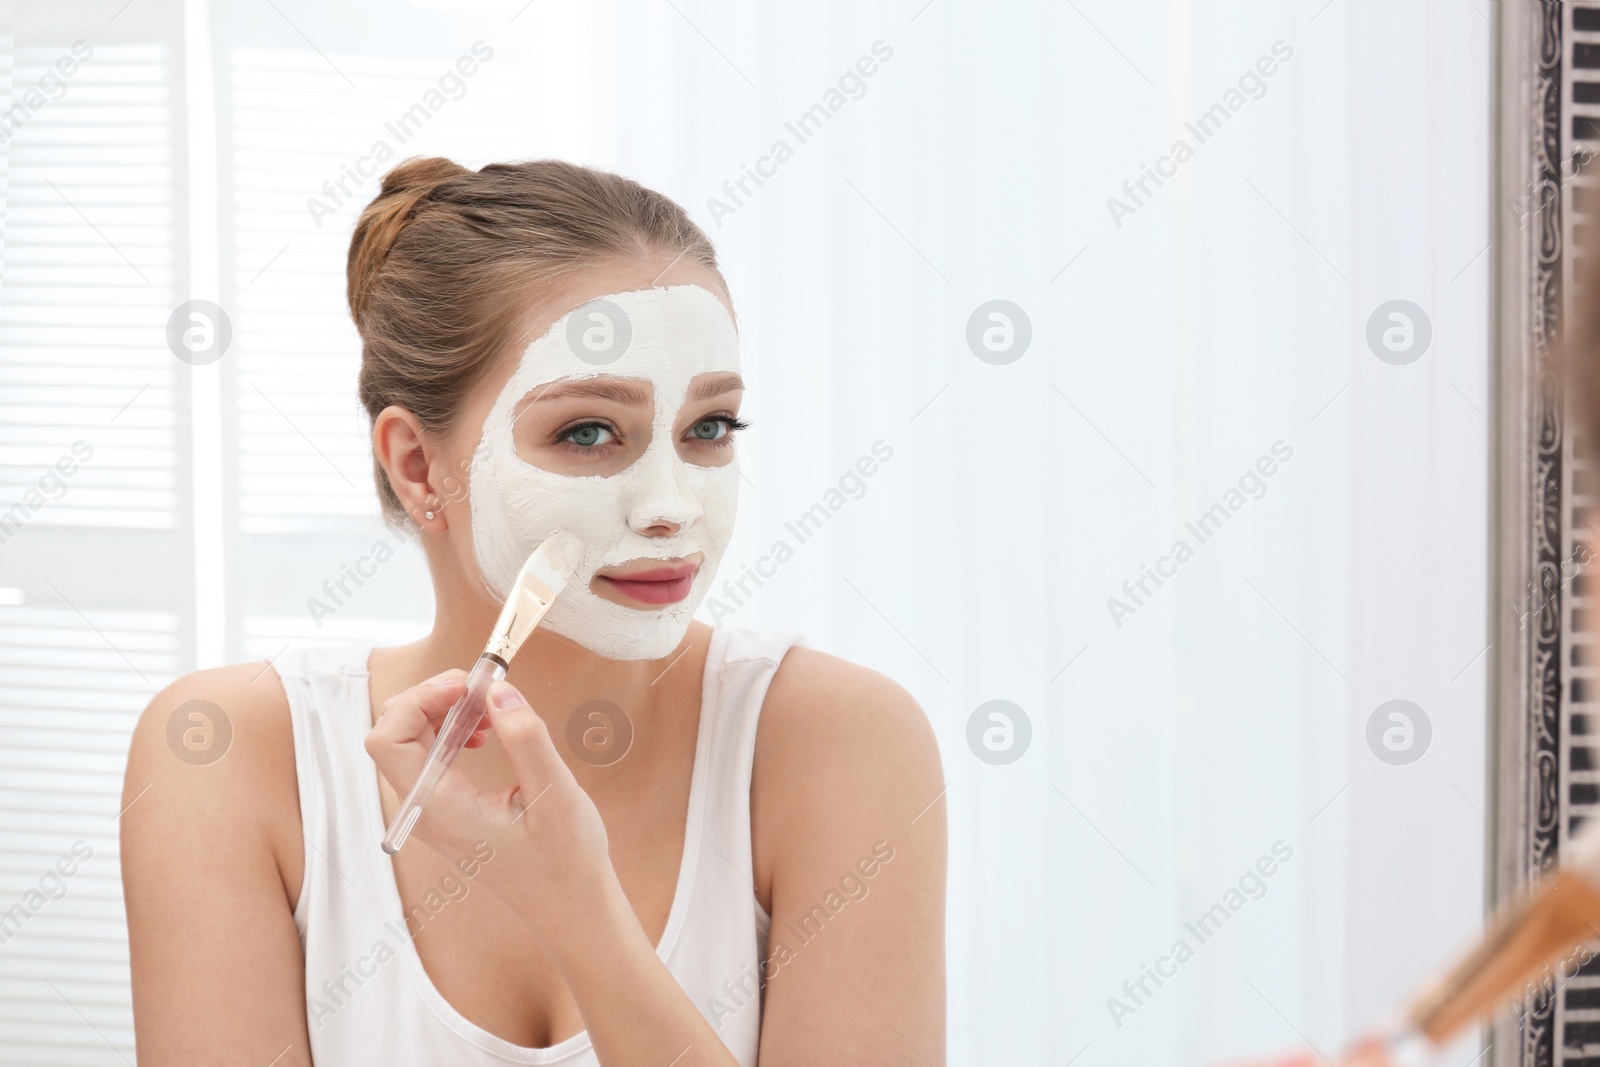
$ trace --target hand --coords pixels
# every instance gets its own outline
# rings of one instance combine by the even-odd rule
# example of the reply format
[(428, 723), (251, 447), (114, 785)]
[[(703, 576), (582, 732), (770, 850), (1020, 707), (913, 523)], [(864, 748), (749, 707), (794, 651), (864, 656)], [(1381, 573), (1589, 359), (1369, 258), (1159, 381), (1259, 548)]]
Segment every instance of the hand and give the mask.
[[(491, 731), (502, 746), (516, 778), (517, 786), (497, 792), (481, 792), (454, 764), (447, 770), (411, 833), (453, 863), (479, 850), (486, 841), (494, 857), (479, 868), (478, 880), (503, 899), (542, 936), (561, 927), (560, 917), (614, 880), (605, 827), (597, 808), (556, 751), (545, 724), (510, 683), (501, 680), (491, 687), (484, 719), (466, 746), (481, 747)], [(434, 737), (449, 709), (465, 691), (466, 672), (456, 668), (409, 689), (383, 703), (378, 721), (366, 738), (365, 748), (391, 786), (403, 797), (421, 772)]]
[[(1389, 1067), (1389, 1061), (1380, 1044), (1372, 1040), (1365, 1040), (1350, 1048), (1338, 1062), (1338, 1067)], [(1256, 1061), (1238, 1061), (1218, 1067), (1315, 1067), (1326, 1062), (1321, 1056), (1311, 1052), (1300, 1052), (1289, 1056)]]

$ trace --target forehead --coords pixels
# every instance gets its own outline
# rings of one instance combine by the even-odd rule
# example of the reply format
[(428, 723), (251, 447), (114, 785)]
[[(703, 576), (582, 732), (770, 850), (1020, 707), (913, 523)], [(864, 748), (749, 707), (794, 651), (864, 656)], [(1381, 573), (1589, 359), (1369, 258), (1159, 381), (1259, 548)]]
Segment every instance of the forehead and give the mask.
[(739, 372), (738, 335), (728, 310), (714, 294), (696, 285), (678, 285), (615, 293), (589, 299), (560, 317), (525, 349), (509, 384), (513, 396), (554, 382), (612, 379), (614, 388), (627, 386), (616, 379), (646, 379), (659, 390), (683, 397), (697, 376), (723, 380)]

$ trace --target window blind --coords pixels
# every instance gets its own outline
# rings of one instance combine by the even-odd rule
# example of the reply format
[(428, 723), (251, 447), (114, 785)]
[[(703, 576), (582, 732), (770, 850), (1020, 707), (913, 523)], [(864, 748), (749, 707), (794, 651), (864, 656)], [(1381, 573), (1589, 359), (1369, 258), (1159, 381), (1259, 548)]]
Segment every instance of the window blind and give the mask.
[(188, 591), (177, 536), (187, 519), (179, 470), (182, 383), (163, 338), (180, 268), (173, 235), (182, 231), (176, 201), (172, 50), (167, 42), (140, 38), (137, 19), (127, 19), (116, 38), (79, 39), (83, 20), (32, 9), (25, 27), (8, 20), (0, 60), (0, 181), (0, 517), (0, 816), (0, 1065), (131, 1063), (134, 1050), (117, 824), (128, 737), (140, 711), (191, 659), (176, 601)]
[[(406, 642), (426, 632), (431, 616), (431, 586), (419, 546), (382, 525), (372, 477), (368, 422), (356, 395), (361, 344), (345, 306), (345, 261), (353, 223), (388, 168), (411, 155), (445, 155), (471, 167), (501, 156), (524, 89), (514, 67), (500, 62), (469, 15), (409, 12), (406, 34), (378, 43), (364, 25), (331, 22), (317, 27), (317, 49), (271, 25), (257, 11), (218, 12), (223, 257), (225, 305), (234, 317), (237, 340), (224, 454), (231, 465), (229, 567), (230, 658), (272, 658), (291, 642)], [(326, 582), (337, 582), (381, 541), (394, 554), (373, 579), (328, 595)]]
[(153, 691), (179, 674), (177, 618), (168, 612), (95, 611), (92, 620), (71, 609), (17, 606), (0, 608), (0, 845), (0, 1059), (0, 1065), (132, 1063), (134, 1051), (126, 931), (121, 891), (116, 825), (129, 732)]
[(161, 337), (173, 284), (172, 132), (166, 56), (161, 46), (118, 46), (64, 43), (16, 49), (11, 104), (0, 130), (7, 137), (3, 298), (0, 302), (0, 502), (0, 539), (34, 519), (56, 525), (167, 529), (174, 526), (174, 359), (150, 337)]

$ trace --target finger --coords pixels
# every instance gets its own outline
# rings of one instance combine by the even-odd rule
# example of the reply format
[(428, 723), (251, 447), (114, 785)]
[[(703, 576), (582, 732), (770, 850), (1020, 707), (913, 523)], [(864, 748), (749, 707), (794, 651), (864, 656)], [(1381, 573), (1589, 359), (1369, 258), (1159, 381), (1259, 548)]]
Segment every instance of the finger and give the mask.
[[(1375, 1039), (1365, 1039), (1353, 1048), (1340, 1061), (1341, 1067), (1387, 1067), (1390, 1063), (1385, 1044)], [(1308, 1056), (1304, 1062), (1308, 1065), (1312, 1062)]]
[(386, 736), (398, 736), (398, 731), (414, 727), (417, 715), (436, 726), (465, 688), (466, 671), (455, 668), (410, 687), (383, 702), (379, 709), (378, 724), (387, 726)]
[[(420, 773), (438, 728), (449, 711), (465, 692), (466, 672), (454, 669), (412, 687), (384, 702), (377, 721), (365, 740), (365, 747), (383, 775), (397, 791), (407, 791)], [(467, 742), (474, 747), (481, 746), (486, 731), (481, 726)]]
[[(422, 685), (447, 687), (459, 692), (460, 685), (469, 674), (460, 668), (452, 668), (420, 683)], [(430, 701), (424, 703), (424, 711), (428, 713), (430, 725), (436, 733), (453, 702), (441, 712), (437, 704)], [(486, 715), (465, 743), (465, 747), (472, 748), (481, 747), (486, 741), (489, 726)]]
[(523, 804), (530, 803), (550, 785), (564, 777), (570, 778), (570, 772), (557, 751), (544, 722), (510, 682), (499, 681), (490, 689), (487, 719), (506, 753), (521, 792)]

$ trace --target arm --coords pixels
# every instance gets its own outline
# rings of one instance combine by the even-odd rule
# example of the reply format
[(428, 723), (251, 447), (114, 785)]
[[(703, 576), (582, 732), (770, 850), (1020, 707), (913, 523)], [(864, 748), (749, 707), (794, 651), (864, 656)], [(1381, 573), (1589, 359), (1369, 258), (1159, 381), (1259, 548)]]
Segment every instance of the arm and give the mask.
[[(814, 650), (791, 649), (770, 686), (758, 735), (752, 799), (752, 823), (758, 884), (766, 887), (772, 916), (760, 1060), (763, 1067), (845, 1063), (941, 1065), (945, 1062), (944, 910), (946, 866), (944, 783), (936, 740), (924, 713), (904, 689), (880, 674)], [(552, 952), (579, 1003), (603, 1064), (672, 1061), (674, 1065), (734, 1062), (654, 952), (613, 876), (593, 899), (590, 916), (572, 924)]]
[[(255, 664), (188, 675), (157, 695), (143, 713), (133, 734), (122, 800), (121, 861), (128, 926), (138, 1060), (143, 1067), (224, 1063), (263, 1067), (307, 1067), (311, 1064), (305, 1016), (302, 957), (283, 871), (292, 870), (297, 893), (301, 861), (289, 852), (300, 847), (298, 798), (288, 710), (279, 680)], [(181, 760), (168, 745), (168, 722), (180, 704), (208, 700), (224, 711), (233, 733), (225, 754), (214, 762)], [(183, 711), (184, 728), (205, 726)]]
[(945, 976), (944, 943), (946, 852), (944, 780), (937, 744), (925, 714), (905, 690), (881, 674), (811, 649), (797, 648), (788, 652), (771, 685), (758, 734), (752, 802), (758, 888), (770, 889), (772, 923), (760, 1058), (763, 1067), (852, 1062), (938, 1066), (945, 1062)]
[(655, 952), (614, 875), (601, 891), (568, 912), (571, 921), (559, 933), (541, 938), (577, 1002), (600, 1064), (609, 1065), (651, 1064), (660, 1067), (738, 1067), (738, 1063)]

